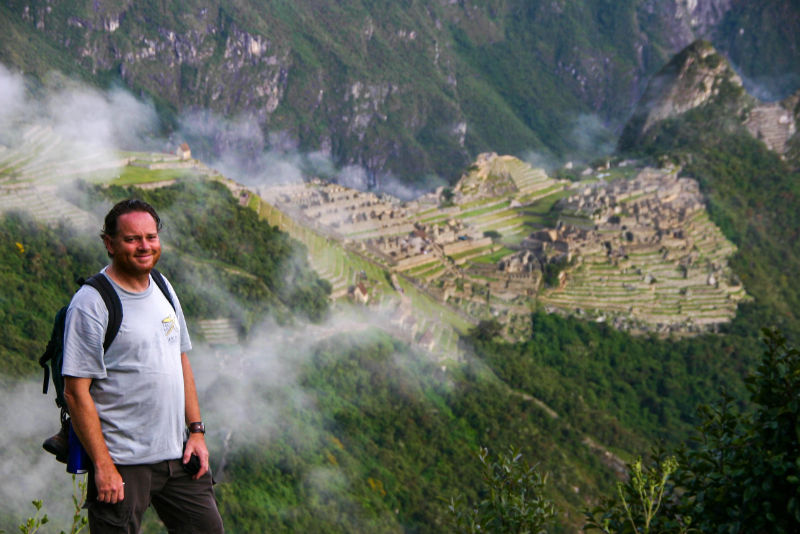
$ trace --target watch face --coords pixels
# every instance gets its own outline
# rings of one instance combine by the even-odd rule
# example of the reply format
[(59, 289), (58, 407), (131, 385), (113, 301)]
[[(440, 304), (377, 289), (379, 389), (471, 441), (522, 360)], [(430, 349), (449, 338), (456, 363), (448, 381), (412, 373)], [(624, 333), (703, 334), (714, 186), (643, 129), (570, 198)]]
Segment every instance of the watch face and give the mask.
[(192, 433), (205, 433), (204, 423), (191, 423), (189, 426), (189, 432)]

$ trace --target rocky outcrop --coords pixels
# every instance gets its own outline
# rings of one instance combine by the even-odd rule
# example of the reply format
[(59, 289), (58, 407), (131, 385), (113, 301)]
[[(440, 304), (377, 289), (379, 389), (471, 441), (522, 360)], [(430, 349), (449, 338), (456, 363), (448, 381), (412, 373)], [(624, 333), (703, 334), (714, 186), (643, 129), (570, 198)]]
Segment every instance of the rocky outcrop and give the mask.
[[(493, 149), (515, 154), (530, 148), (562, 155), (576, 151), (595, 151), (597, 144), (576, 133), (575, 109), (592, 117), (609, 140), (640, 97), (644, 83), (663, 60), (697, 38), (747, 29), (729, 24), (731, 13), (758, 9), (742, 5), (732, 10), (733, 0), (644, 0), (617, 6), (587, 2), (539, 2), (519, 12), (506, 0), (489, 3), (461, 2), (421, 2), (386, 9), (361, 3), (296, 1), (288, 3), (210, 0), (199, 4), (47, 0), (9, 1), (6, 12), (17, 28), (26, 29), (64, 54), (47, 67), (35, 66), (41, 74), (51, 67), (60, 68), (69, 56), (104, 85), (116, 78), (174, 112), (201, 109), (229, 117), (252, 116), (260, 128), (305, 149), (325, 151), (341, 165), (359, 164), (379, 178), (390, 173), (417, 181), (432, 173), (452, 180), (478, 152)], [(0, 56), (13, 60), (19, 55), (3, 48), (18, 41), (0, 35)], [(37, 57), (36, 62), (21, 60), (15, 67), (24, 70), (48, 59)]]
[(761, 103), (750, 110), (744, 123), (751, 135), (764, 142), (768, 149), (776, 152), (789, 161), (796, 167), (800, 166), (800, 133), (798, 133), (798, 122), (800, 122), (800, 90), (790, 97), (780, 102), (766, 103)]
[[(697, 41), (672, 59), (651, 81), (642, 99), (624, 130), (619, 142), (621, 149), (629, 149), (648, 141), (652, 130), (663, 121), (681, 116), (691, 110), (710, 105), (717, 106), (712, 115), (717, 124), (740, 125), (755, 138), (763, 142), (767, 148), (790, 160), (794, 157), (793, 147), (797, 146), (798, 103), (800, 99), (800, 91), (781, 102), (763, 102), (746, 93), (740, 77), (736, 74), (727, 60), (723, 57), (707, 42)], [(712, 127), (708, 124), (701, 127)]]
[(724, 95), (729, 98), (731, 92), (745, 97), (741, 79), (734, 71), (727, 60), (719, 54), (710, 43), (703, 41), (696, 41), (677, 55), (652, 78), (631, 119), (626, 126), (620, 141), (621, 148), (628, 148), (634, 145), (647, 134), (652, 127), (660, 122), (680, 115), (711, 102), (719, 97), (723, 88), (733, 89)]

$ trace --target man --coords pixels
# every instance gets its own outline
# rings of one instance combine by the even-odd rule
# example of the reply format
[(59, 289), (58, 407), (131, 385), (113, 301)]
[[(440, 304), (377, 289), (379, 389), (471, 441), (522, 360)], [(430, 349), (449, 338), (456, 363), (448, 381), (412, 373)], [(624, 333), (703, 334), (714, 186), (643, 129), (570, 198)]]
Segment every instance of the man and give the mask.
[[(169, 531), (179, 533), (222, 533), (223, 528), (214, 497), (207, 450), (193, 374), (186, 353), (191, 347), (184, 317), (176, 295), (167, 283), (174, 308), (154, 282), (150, 274), (162, 253), (159, 239), (160, 219), (151, 205), (138, 200), (127, 200), (116, 204), (106, 216), (102, 238), (112, 263), (101, 271), (110, 280), (122, 303), (123, 316), (119, 331), (106, 352), (102, 349), (108, 319), (107, 308), (97, 290), (85, 284), (74, 296), (66, 316), (63, 373), (65, 380), (65, 395), (73, 427), (92, 461), (87, 492), (90, 532), (95, 533), (137, 533), (143, 513), (151, 503)], [(186, 469), (193, 454), (199, 458), (199, 469), (193, 476)], [(189, 434), (184, 446), (185, 430), (188, 426)]]

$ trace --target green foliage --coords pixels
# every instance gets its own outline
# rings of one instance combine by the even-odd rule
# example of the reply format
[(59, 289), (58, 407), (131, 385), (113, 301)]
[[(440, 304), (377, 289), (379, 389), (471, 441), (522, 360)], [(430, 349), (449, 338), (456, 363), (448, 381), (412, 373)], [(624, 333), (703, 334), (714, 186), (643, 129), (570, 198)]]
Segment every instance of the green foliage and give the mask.
[(488, 449), (481, 447), (478, 457), (483, 469), (483, 485), (479, 502), (470, 504), (466, 503), (463, 493), (451, 498), (447, 508), (452, 515), (452, 524), (456, 531), (466, 533), (526, 533), (537, 534), (545, 531), (545, 526), (553, 520), (556, 514), (554, 505), (545, 495), (546, 476), (542, 476), (535, 467), (530, 465), (522, 458), (522, 454), (512, 446), (507, 453), (500, 453), (496, 461), (490, 461)]
[[(73, 491), (72, 499), (73, 503), (73, 510), (72, 523), (68, 534), (77, 534), (83, 530), (88, 524), (88, 519), (84, 513), (83, 506), (86, 501), (87, 491), (87, 482), (85, 477), (80, 481), (73, 473), (72, 477)], [(61, 534), (66, 534), (63, 530)]]
[[(618, 494), (587, 514), (589, 526), (609, 532), (684, 532), (690, 531), (729, 533), (760, 532), (795, 533), (800, 520), (800, 466), (797, 455), (800, 445), (797, 423), (800, 418), (800, 351), (787, 344), (786, 338), (773, 328), (763, 332), (766, 348), (756, 371), (747, 380), (753, 409), (741, 412), (727, 395), (720, 403), (700, 408), (701, 422), (696, 428), (693, 447), (679, 449), (676, 463), (673, 457), (661, 457), (654, 468), (643, 470), (640, 461), (631, 467), (631, 479)], [(672, 483), (668, 484), (667, 478), (674, 473)], [(631, 506), (632, 499), (642, 505)]]
[(180, 253), (178, 258), (167, 260), (165, 272), (180, 283), (181, 298), (189, 315), (194, 317), (241, 316), (240, 305), (213, 292), (214, 284), (195, 284), (194, 280), (205, 278), (216, 281), (246, 307), (245, 317), (239, 317), (246, 326), (268, 311), (284, 307), (294, 314), (306, 316), (313, 321), (320, 321), (328, 310), (327, 298), (331, 289), (328, 282), (319, 278), (308, 265), (306, 247), (259, 218), (253, 210), (240, 205), (221, 182), (180, 181), (172, 186), (149, 190), (113, 186), (105, 192), (113, 202), (129, 196), (136, 196), (151, 203), (158, 211), (164, 221), (162, 240), (166, 245)]
[(36, 511), (36, 513), (33, 517), (29, 517), (25, 522), (19, 525), (19, 531), (23, 534), (34, 534), (39, 531), (40, 528), (49, 522), (49, 519), (46, 513), (42, 515), (42, 500), (33, 500), (32, 504)]
[(443, 207), (448, 207), (453, 206), (454, 193), (451, 187), (446, 187), (442, 189), (440, 207), (445, 208)]
[(90, 241), (75, 235), (72, 229), (62, 226), (52, 228), (37, 223), (22, 215), (8, 214), (0, 217), (0, 249), (3, 259), (0, 269), (0, 283), (3, 289), (0, 299), (0, 320), (3, 325), (3, 334), (0, 338), (0, 360), (6, 375), (19, 376), (31, 373), (38, 368), (37, 360), (49, 338), (55, 313), (60, 307), (67, 303), (78, 286), (75, 279), (92, 275), (105, 264), (106, 258), (100, 240), (95, 237)]
[(562, 271), (570, 265), (566, 257), (553, 261), (546, 262), (543, 267), (543, 281), (547, 287), (557, 287), (560, 282), (560, 275)]
[(607, 534), (644, 534), (652, 532), (663, 534), (673, 533), (678, 534), (690, 532), (691, 518), (685, 517), (673, 518), (659, 511), (665, 503), (665, 494), (669, 495), (672, 488), (670, 478), (678, 468), (678, 462), (675, 456), (660, 457), (653, 466), (645, 466), (640, 457), (628, 467), (628, 479), (624, 482), (618, 482), (616, 488), (617, 492), (615, 498), (606, 499), (603, 504), (586, 513), (587, 523), (584, 528), (586, 531), (595, 529)]
[(646, 449), (650, 443), (676, 444), (688, 436), (694, 422), (698, 405), (716, 402), (719, 390), (727, 390), (737, 398), (742, 399), (747, 395), (741, 378), (754, 362), (754, 356), (758, 351), (758, 339), (747, 336), (729, 336), (707, 335), (688, 339), (672, 340), (630, 335), (603, 323), (590, 323), (572, 318), (568, 319), (538, 311), (532, 314), (533, 332), (531, 340), (514, 344), (482, 335), (476, 330), (467, 339), (479, 357), (510, 387), (541, 400), (576, 427), (608, 446), (630, 451)]
[(470, 335), (475, 339), (481, 341), (490, 341), (502, 334), (502, 325), (495, 319), (490, 319), (486, 320), (482, 320), (470, 331)]
[(729, 399), (714, 407), (704, 409), (696, 447), (683, 452), (676, 483), (685, 490), (684, 503), (688, 514), (695, 518), (695, 526), (703, 532), (765, 532), (784, 533), (795, 532), (800, 521), (800, 468), (797, 453), (800, 448), (800, 436), (797, 431), (797, 423), (800, 419), (800, 351), (787, 344), (787, 340), (776, 330), (764, 329), (765, 353), (755, 372), (747, 381), (754, 410), (739, 414)]
[[(87, 484), (85, 478), (79, 481), (74, 473), (72, 476), (73, 492), (72, 498), (73, 504), (73, 511), (72, 522), (68, 534), (77, 534), (83, 530), (88, 524), (88, 520), (83, 511), (83, 505), (86, 499)], [(48, 516), (43, 510), (43, 500), (35, 500), (31, 502), (36, 511), (35, 515), (29, 518), (17, 527), (21, 534), (34, 534), (39, 531), (42, 527), (50, 522)], [(67, 534), (67, 532), (61, 529), (60, 534)], [(5, 532), (0, 529), (0, 533)]]

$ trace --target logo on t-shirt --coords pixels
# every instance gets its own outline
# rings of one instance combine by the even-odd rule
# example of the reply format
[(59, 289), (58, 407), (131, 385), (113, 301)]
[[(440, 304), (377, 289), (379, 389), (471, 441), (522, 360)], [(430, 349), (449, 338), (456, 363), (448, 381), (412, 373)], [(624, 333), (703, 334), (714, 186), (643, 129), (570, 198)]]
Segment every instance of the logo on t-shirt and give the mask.
[(179, 330), (176, 318), (172, 314), (162, 320), (162, 328), (165, 336), (170, 344), (178, 340), (178, 331)]

